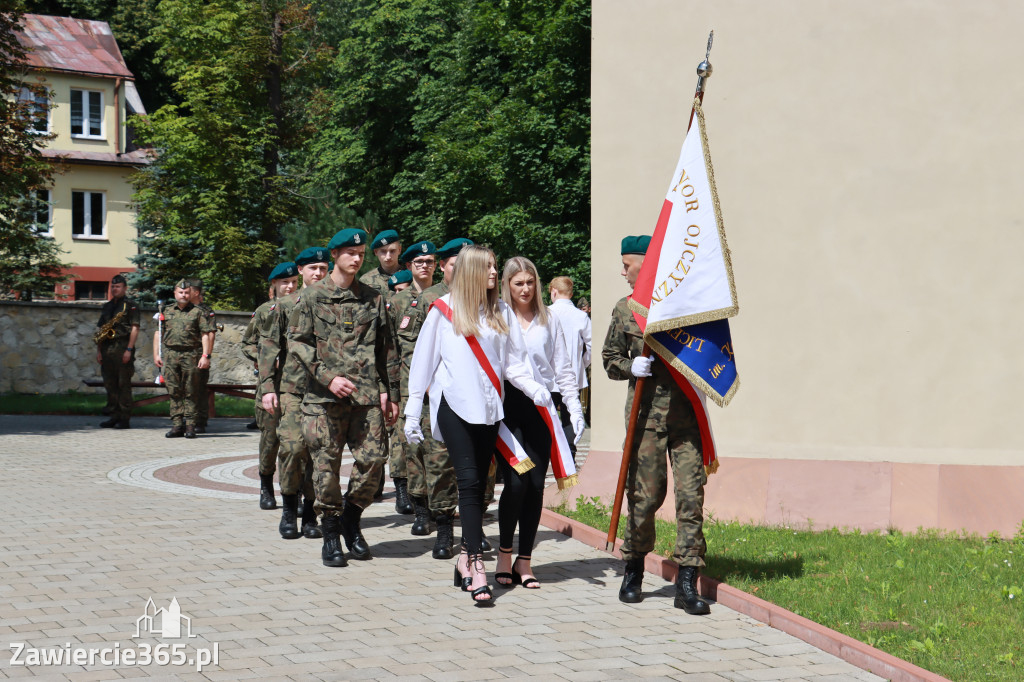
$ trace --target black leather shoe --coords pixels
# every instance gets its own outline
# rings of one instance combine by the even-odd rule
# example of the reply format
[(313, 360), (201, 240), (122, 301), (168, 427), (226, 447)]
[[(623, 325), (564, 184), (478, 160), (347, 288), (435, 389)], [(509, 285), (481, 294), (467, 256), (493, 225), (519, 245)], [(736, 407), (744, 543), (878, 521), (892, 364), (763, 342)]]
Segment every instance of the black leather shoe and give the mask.
[(431, 533), (429, 512), (425, 498), (413, 497), (412, 502), (414, 506), (415, 516), (411, 529), (411, 534), (417, 536), (426, 536)]
[(643, 599), (642, 586), (642, 582), (644, 570), (644, 558), (628, 560), (625, 567), (623, 581), (619, 593), (619, 601), (626, 603), (640, 603)]
[(445, 560), (453, 558), (453, 546), (454, 534), (452, 521), (451, 517), (444, 515), (439, 515), (436, 519), (437, 531), (437, 535), (434, 547), (432, 551), (432, 557), (435, 559)]
[(119, 420), (117, 417), (112, 417), (100, 423), (99, 426), (102, 428), (114, 428), (117, 424)]
[(166, 438), (176, 438), (183, 437), (185, 433), (184, 427), (178, 425), (174, 425), (165, 435)]
[(260, 508), (264, 510), (272, 510), (277, 508), (273, 484), (273, 475), (264, 475), (260, 474), (261, 489), (259, 503)]
[(396, 496), (395, 509), (397, 513), (405, 515), (413, 514), (415, 510), (414, 506), (410, 499), (408, 491), (408, 478), (395, 478), (394, 480), (396, 491)]
[(297, 521), (298, 494), (288, 495), (282, 494), (282, 514), (279, 526), (279, 532), (282, 538), (287, 539), (296, 539), (302, 536), (298, 528)]
[(485, 536), (481, 534), (481, 539), (480, 548), (482, 552), (488, 552), (493, 550), (493, 546)]
[(185, 427), (184, 437), (188, 439), (193, 439), (197, 437), (196, 431), (194, 426), (189, 425)]
[(361, 533), (360, 524), (361, 515), (363, 510), (355, 505), (346, 502), (345, 508), (340, 518), (341, 528), (341, 533), (349, 550), (354, 558), (358, 560), (368, 560), (372, 558), (367, 542)]
[(676, 594), (674, 602), (674, 606), (683, 610), (687, 613), (693, 615), (706, 615), (710, 613), (710, 607), (707, 602), (702, 599), (697, 590), (698, 567), (680, 566), (676, 581)]
[(323, 517), (323, 534), (322, 559), (323, 565), (333, 567), (344, 567), (348, 565), (340, 543), (341, 519), (338, 515), (332, 515)]
[(322, 538), (322, 534), (321, 530), (317, 523), (317, 516), (314, 507), (314, 500), (307, 497), (304, 501), (302, 512), (302, 535), (307, 538), (312, 539)]
[(120, 419), (117, 423), (114, 428), (121, 430), (126, 429), (130, 429), (130, 423), (128, 419)]

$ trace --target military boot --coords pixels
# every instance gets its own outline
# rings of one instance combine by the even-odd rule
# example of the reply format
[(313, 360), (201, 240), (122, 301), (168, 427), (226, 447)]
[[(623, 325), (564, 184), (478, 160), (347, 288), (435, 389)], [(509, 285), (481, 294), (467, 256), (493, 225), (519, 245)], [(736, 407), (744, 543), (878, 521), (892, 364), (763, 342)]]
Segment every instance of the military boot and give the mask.
[(122, 430), (131, 428), (129, 419), (123, 418), (124, 419), (119, 419), (114, 428)]
[(411, 529), (411, 535), (424, 536), (431, 534), (430, 521), (430, 516), (426, 499), (421, 497), (411, 497), (414, 507), (415, 517)]
[(287, 539), (295, 539), (301, 536), (297, 526), (298, 504), (298, 494), (288, 495), (282, 493), (282, 514), (279, 526), (279, 531), (282, 538)]
[(341, 526), (341, 517), (337, 515), (325, 516), (323, 519), (323, 535), (322, 558), (323, 565), (333, 567), (343, 567), (347, 566), (347, 560), (345, 559), (340, 540)]
[(437, 535), (434, 547), (432, 553), (433, 558), (443, 560), (453, 558), (453, 543), (454, 535), (452, 518), (446, 514), (441, 514), (436, 517)]
[(193, 439), (197, 437), (194, 425), (189, 424), (185, 428), (184, 437), (188, 439)]
[(398, 514), (408, 515), (414, 513), (414, 506), (410, 499), (408, 491), (408, 478), (394, 478), (396, 490), (396, 496), (395, 509)]
[(259, 503), (260, 508), (264, 510), (272, 510), (277, 508), (273, 484), (273, 474), (267, 475), (260, 474), (261, 489)]
[(343, 513), (340, 518), (341, 526), (341, 533), (349, 550), (354, 558), (360, 560), (367, 560), (372, 558), (368, 545), (362, 535), (360, 527), (360, 521), (363, 510), (356, 505), (346, 502)]
[(169, 431), (165, 433), (165, 438), (177, 438), (181, 437), (185, 435), (185, 430), (183, 426), (177, 424), (172, 426), (172, 427)]
[(639, 603), (643, 600), (642, 583), (644, 571), (644, 558), (640, 558), (627, 561), (625, 567), (623, 581), (619, 593), (619, 601), (626, 603)]
[(692, 615), (705, 615), (710, 613), (710, 608), (707, 602), (702, 599), (697, 590), (698, 567), (680, 566), (676, 581), (676, 594), (674, 602), (675, 608), (679, 608)]
[(314, 507), (314, 499), (305, 498), (302, 513), (302, 535), (307, 538), (314, 539), (322, 537), (322, 533), (320, 528), (317, 523), (317, 516)]

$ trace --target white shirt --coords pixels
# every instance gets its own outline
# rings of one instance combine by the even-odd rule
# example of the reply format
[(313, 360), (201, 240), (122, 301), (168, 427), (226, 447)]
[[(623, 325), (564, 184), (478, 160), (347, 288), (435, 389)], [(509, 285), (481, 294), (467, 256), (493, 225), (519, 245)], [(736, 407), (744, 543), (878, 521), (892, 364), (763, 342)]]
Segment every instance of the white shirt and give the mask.
[(548, 325), (542, 325), (536, 316), (524, 332), (528, 359), (534, 370), (534, 378), (551, 392), (559, 392), (570, 413), (582, 417), (582, 410), (576, 376), (568, 356), (562, 330), (558, 318), (551, 314), (549, 309)]
[(549, 311), (559, 320), (570, 362), (577, 379), (577, 383), (580, 389), (588, 387), (585, 369), (591, 365), (592, 351), (592, 327), (590, 317), (584, 312), (575, 307), (569, 299), (557, 299), (549, 307)]
[[(429, 393), (432, 436), (443, 443), (443, 438), (437, 423), (437, 414), (442, 394), (453, 411), (466, 422), (476, 424), (494, 424), (504, 419), (503, 396), (499, 394), (472, 351), (465, 337), (455, 332), (451, 323), (438, 309), (431, 308), (421, 328), (414, 351), (409, 374), (409, 395), (405, 410), (406, 420), (420, 421), (424, 395)], [(498, 307), (509, 328), (509, 334), (500, 334), (489, 327), (481, 309), (476, 338), (501, 382), (506, 380), (532, 398), (543, 386), (534, 380), (525, 349), (525, 342), (517, 319), (509, 307), (499, 300)], [(450, 306), (450, 293), (438, 299)]]

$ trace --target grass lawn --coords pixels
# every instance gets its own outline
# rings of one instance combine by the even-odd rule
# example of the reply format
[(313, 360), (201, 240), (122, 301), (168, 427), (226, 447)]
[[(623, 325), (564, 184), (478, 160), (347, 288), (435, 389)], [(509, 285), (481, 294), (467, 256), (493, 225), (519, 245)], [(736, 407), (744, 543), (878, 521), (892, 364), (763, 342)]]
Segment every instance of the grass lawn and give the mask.
[[(1013, 540), (923, 530), (912, 534), (830, 530), (818, 533), (796, 528), (754, 526), (709, 520), (704, 524), (708, 547), (705, 574), (952, 680), (1022, 680), (1024, 671), (1024, 522)], [(581, 497), (574, 512), (559, 507), (553, 510), (606, 532), (610, 526), (610, 509), (595, 498), (586, 503)], [(675, 525), (658, 520), (656, 553), (671, 556), (675, 539)], [(618, 527), (621, 538), (625, 524), (624, 518)]]
[[(0, 414), (40, 414), (99, 415), (106, 402), (105, 393), (80, 393), (75, 390), (62, 394), (34, 394), (12, 393), (0, 394)], [(215, 399), (217, 417), (253, 417), (254, 404), (252, 400), (217, 394)], [(169, 402), (165, 401), (154, 404), (134, 407), (133, 416), (158, 416), (169, 417)], [(132, 395), (135, 400), (158, 395), (166, 395), (164, 389), (142, 392), (136, 388)]]

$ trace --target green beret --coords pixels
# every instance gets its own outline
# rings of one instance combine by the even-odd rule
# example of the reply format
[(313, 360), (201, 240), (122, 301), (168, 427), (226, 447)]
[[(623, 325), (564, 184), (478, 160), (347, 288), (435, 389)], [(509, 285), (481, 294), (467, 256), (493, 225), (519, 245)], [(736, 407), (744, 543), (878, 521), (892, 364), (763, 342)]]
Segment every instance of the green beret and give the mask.
[(347, 247), (366, 245), (368, 236), (364, 230), (357, 228), (347, 228), (337, 232), (327, 245), (327, 250), (332, 250)]
[(386, 230), (379, 233), (374, 239), (371, 244), (371, 250), (375, 250), (393, 243), (400, 242), (401, 240), (396, 230)]
[(192, 288), (202, 292), (203, 288), (203, 284), (201, 279), (196, 277), (188, 278), (191, 288)]
[(424, 240), (412, 245), (403, 252), (399, 259), (401, 263), (407, 263), (418, 257), (425, 255), (431, 255), (436, 252), (436, 248), (434, 244), (428, 240)]
[(634, 254), (645, 255), (649, 246), (651, 241), (651, 237), (647, 235), (639, 236), (628, 236), (622, 239), (621, 246), (621, 255)]
[(273, 269), (268, 277), (268, 281), (272, 281), (278, 279), (294, 277), (298, 275), (297, 265), (293, 262), (284, 262), (279, 264)]
[(187, 289), (192, 287), (192, 282), (188, 279), (182, 279), (176, 283), (175, 286), (176, 290), (178, 288)]
[(388, 286), (390, 290), (394, 291), (397, 286), (404, 283), (412, 283), (412, 273), (408, 270), (400, 270), (388, 278)]
[(443, 260), (453, 256), (457, 255), (464, 245), (473, 245), (475, 243), (467, 238), (455, 238), (445, 243), (441, 248), (437, 250), (436, 255), (438, 259)]
[(309, 247), (301, 252), (295, 260), (296, 267), (300, 267), (314, 263), (329, 263), (329, 250), (324, 247)]

